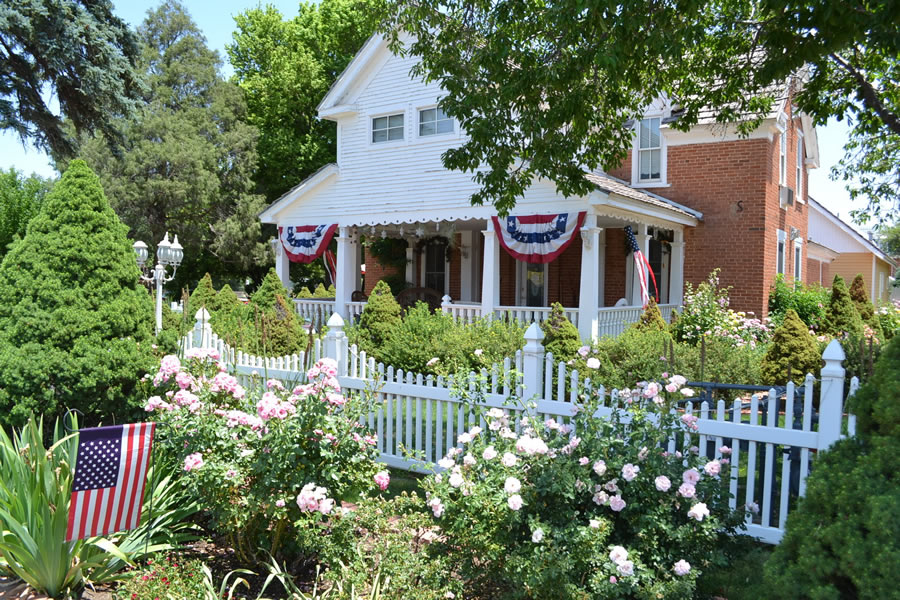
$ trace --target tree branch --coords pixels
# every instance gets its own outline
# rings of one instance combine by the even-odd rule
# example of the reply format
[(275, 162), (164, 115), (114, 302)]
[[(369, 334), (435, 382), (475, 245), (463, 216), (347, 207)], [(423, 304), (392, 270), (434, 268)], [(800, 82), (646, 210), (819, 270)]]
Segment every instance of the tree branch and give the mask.
[(868, 82), (862, 73), (835, 53), (828, 54), (834, 63), (849, 73), (856, 82), (863, 99), (864, 104), (874, 111), (886, 126), (895, 134), (900, 135), (900, 116), (888, 109), (881, 101), (878, 92), (870, 82)]

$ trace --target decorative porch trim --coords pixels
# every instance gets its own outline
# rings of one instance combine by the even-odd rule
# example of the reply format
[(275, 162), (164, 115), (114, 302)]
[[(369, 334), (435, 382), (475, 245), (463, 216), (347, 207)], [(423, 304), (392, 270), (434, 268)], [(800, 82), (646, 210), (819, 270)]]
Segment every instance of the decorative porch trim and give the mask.
[(552, 262), (568, 247), (578, 234), (585, 221), (586, 211), (575, 213), (562, 213), (551, 215), (507, 216), (503, 225), (497, 216), (491, 216), (501, 246), (514, 258), (519, 261), (536, 264), (544, 264)]
[(322, 256), (327, 249), (338, 226), (336, 223), (314, 226), (279, 226), (279, 238), (288, 258), (291, 262), (304, 263), (310, 263)]

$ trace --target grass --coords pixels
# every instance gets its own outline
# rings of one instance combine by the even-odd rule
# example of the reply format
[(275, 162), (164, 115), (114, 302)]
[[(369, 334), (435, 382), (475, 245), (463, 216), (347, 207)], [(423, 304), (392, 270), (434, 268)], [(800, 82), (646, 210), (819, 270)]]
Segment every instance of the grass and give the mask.
[(699, 581), (697, 596), (703, 598), (720, 597), (729, 600), (758, 600), (767, 596), (763, 574), (765, 563), (775, 547), (757, 542), (745, 537), (736, 540), (731, 564), (725, 568), (713, 568), (706, 571)]

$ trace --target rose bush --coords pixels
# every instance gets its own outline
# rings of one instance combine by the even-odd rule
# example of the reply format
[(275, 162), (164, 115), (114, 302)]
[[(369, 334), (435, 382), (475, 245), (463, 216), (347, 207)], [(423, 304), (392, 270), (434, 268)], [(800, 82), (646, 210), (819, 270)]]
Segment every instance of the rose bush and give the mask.
[(438, 462), (443, 471), (425, 479), (426, 503), (442, 533), (428, 549), (435, 556), (449, 557), (454, 571), (473, 586), (472, 593), (505, 598), (567, 599), (572, 598), (693, 598), (698, 576), (705, 570), (719, 568), (727, 561), (723, 549), (743, 521), (743, 515), (729, 510), (726, 472), (729, 448), (720, 448), (717, 459), (707, 460), (697, 455), (696, 417), (678, 414), (677, 400), (690, 395), (683, 377), (674, 376), (662, 382), (650, 382), (623, 393), (624, 405), (613, 409), (609, 418), (595, 418), (602, 399), (583, 389), (579, 409), (568, 423), (539, 419), (528, 406), (519, 414), (495, 407), (482, 414), (485, 427), (475, 427), (459, 436), (460, 446)]
[(204, 504), (212, 525), (246, 561), (257, 559), (260, 548), (275, 556), (308, 557), (337, 560), (346, 550), (347, 533), (337, 534), (344, 516), (341, 501), (355, 501), (387, 485), (387, 473), (379, 470), (374, 438), (359, 425), (361, 416), (368, 415), (371, 405), (367, 398), (342, 396), (334, 362), (323, 358), (307, 372), (307, 383), (288, 389), (280, 381), (256, 382), (249, 391), (219, 362), (216, 351), (189, 350), (183, 362), (173, 355), (164, 357), (152, 381), (158, 394), (148, 399), (145, 409), (165, 425), (158, 430), (162, 445), (183, 467), (183, 483)]

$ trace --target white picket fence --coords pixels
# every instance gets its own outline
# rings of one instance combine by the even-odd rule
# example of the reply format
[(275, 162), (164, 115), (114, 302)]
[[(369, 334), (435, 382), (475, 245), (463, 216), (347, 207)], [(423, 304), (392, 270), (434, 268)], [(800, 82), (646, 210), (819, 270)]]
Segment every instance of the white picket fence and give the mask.
[[(776, 544), (782, 539), (786, 517), (803, 494), (814, 454), (840, 439), (843, 431), (855, 433), (855, 417), (844, 414), (844, 351), (835, 340), (823, 352), (824, 365), (818, 383), (812, 375), (806, 375), (802, 397), (794, 402), (796, 387), (790, 382), (782, 395), (773, 390), (728, 400), (685, 402), (683, 411), (698, 417), (695, 443), (701, 456), (721, 459), (720, 447), (726, 445), (732, 448), (729, 476), (732, 508), (758, 505), (758, 513), (747, 518), (747, 533), (763, 541)], [(184, 348), (198, 347), (215, 348), (243, 383), (257, 376), (279, 379), (289, 384), (305, 382), (305, 370), (322, 356), (337, 360), (340, 382), (345, 391), (375, 394), (380, 408), (368, 416), (367, 425), (375, 435), (382, 463), (398, 468), (418, 471), (435, 469), (434, 463), (456, 445), (457, 436), (476, 424), (476, 418), (454, 392), (452, 380), (405, 371), (379, 363), (346, 340), (340, 315), (331, 315), (325, 339), (314, 341), (308, 354), (263, 358), (234, 351), (211, 331), (205, 311), (200, 310), (193, 334), (184, 339)], [(543, 418), (553, 417), (562, 422), (570, 420), (576, 408), (578, 383), (590, 386), (589, 380), (543, 351), (541, 329), (534, 323), (525, 333), (526, 344), (515, 356), (469, 377), (463, 385), (471, 391), (478, 391), (482, 406), (510, 409), (505, 403), (512, 393), (536, 403), (536, 412)], [(602, 386), (596, 390), (605, 400), (595, 417), (606, 418), (625, 401), (617, 390), (605, 390)], [(669, 440), (668, 451), (687, 451), (693, 440)], [(514, 370), (522, 375), (515, 390), (504, 376)], [(814, 386), (820, 384), (819, 411), (814, 411)], [(859, 387), (855, 377), (850, 382), (850, 395)], [(420, 458), (410, 458), (410, 451)]]

